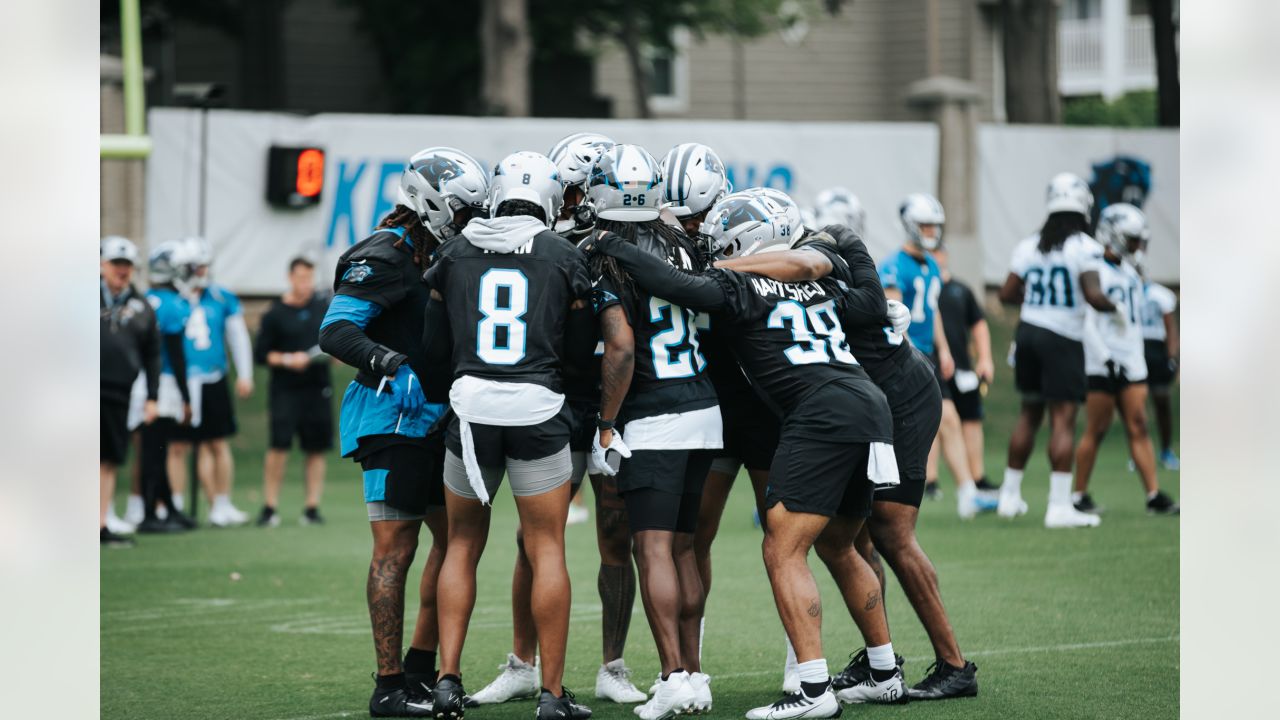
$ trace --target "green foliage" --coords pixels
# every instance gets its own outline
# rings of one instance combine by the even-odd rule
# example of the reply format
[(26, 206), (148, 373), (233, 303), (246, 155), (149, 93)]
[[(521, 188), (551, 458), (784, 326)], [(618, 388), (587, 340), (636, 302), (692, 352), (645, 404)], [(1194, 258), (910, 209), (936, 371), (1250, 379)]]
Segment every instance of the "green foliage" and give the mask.
[(1139, 91), (1127, 94), (1109, 103), (1098, 96), (1088, 96), (1063, 98), (1063, 124), (1081, 126), (1144, 127), (1157, 127), (1157, 100), (1155, 91)]

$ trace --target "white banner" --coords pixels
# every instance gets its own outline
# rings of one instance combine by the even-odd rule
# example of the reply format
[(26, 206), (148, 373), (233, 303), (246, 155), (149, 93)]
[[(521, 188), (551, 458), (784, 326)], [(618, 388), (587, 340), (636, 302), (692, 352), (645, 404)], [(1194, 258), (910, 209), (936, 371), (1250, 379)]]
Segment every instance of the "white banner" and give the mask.
[(1051, 176), (1063, 171), (1072, 172), (1093, 183), (1094, 167), (1124, 156), (1144, 172), (1149, 188), (1142, 208), (1148, 218), (1152, 236), (1147, 267), (1150, 276), (1163, 284), (1179, 282), (1179, 223), (1180, 191), (1179, 134), (1177, 130), (1090, 128), (1048, 126), (982, 125), (979, 130), (978, 156), (979, 160), (978, 230), (984, 249), (983, 277), (988, 284), (1002, 284), (1008, 273), (1011, 252), (1018, 241), (1036, 232), (1044, 221), (1045, 192)]
[[(457, 146), (490, 167), (510, 152), (529, 148), (544, 153), (560, 138), (575, 131), (599, 131), (619, 141), (642, 144), (660, 159), (669, 147), (682, 142), (703, 142), (714, 148), (724, 161), (736, 187), (771, 186), (791, 193), (803, 206), (825, 187), (842, 184), (857, 193), (868, 211), (869, 246), (878, 259), (902, 242), (896, 207), (907, 194), (936, 187), (938, 133), (933, 125), (913, 123), (872, 124), (715, 121), (652, 121), (446, 117), (326, 114), (308, 117), (236, 111), (210, 111), (208, 117), (207, 183), (204, 234), (216, 251), (214, 270), (217, 280), (241, 294), (273, 294), (283, 291), (289, 259), (305, 251), (320, 259), (319, 282), (330, 283), (332, 265), (345, 249), (365, 236), (395, 203), (397, 179), (411, 153), (433, 145)], [(200, 233), (200, 110), (152, 109), (149, 118), (154, 149), (148, 161), (146, 221), (148, 243)], [(273, 209), (265, 200), (267, 156), (269, 146), (314, 144), (326, 150), (325, 184), (320, 205), (302, 210)]]

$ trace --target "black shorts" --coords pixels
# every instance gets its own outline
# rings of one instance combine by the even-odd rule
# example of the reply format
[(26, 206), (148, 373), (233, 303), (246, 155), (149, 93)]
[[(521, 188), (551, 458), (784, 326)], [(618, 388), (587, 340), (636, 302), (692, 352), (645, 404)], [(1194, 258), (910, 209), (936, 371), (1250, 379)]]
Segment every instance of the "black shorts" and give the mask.
[(983, 399), (980, 390), (976, 389), (966, 392), (962, 392), (956, 387), (953, 375), (952, 380), (948, 381), (946, 386), (950, 393), (949, 397), (953, 400), (961, 421), (982, 421), (984, 417)]
[[(661, 530), (688, 533), (695, 532), (706, 477), (716, 452), (712, 450), (634, 450), (632, 457), (624, 460), (619, 475), (619, 491), (627, 511), (628, 525), (632, 534), (645, 530)], [(682, 486), (679, 491), (673, 491), (674, 483), (662, 482), (622, 490), (622, 477), (626, 472), (633, 476), (642, 474), (665, 480), (678, 479)]]
[(332, 387), (317, 387), (295, 388), (277, 390), (273, 388), (269, 396), (268, 407), (270, 420), (269, 445), (272, 449), (287, 450), (291, 448), (294, 436), (298, 436), (300, 448), (305, 452), (323, 452), (332, 448), (334, 430), (332, 404)]
[(406, 514), (423, 516), (429, 507), (444, 507), (443, 477), (444, 455), (443, 431), (435, 431), (422, 440), (395, 435), (376, 435), (363, 438), (354, 458), (363, 468), (364, 502), (382, 502)]
[(228, 378), (224, 377), (213, 383), (201, 384), (201, 421), (199, 426), (181, 427), (177, 439), (190, 442), (198, 442), (229, 437), (236, 434), (237, 426)]
[[(566, 402), (556, 415), (536, 425), (524, 426), (500, 426), (477, 424), (470, 424), (477, 462), (482, 468), (505, 467), (507, 458), (518, 460), (537, 460), (557, 454), (569, 444), (572, 427), (571, 407)], [(449, 420), (445, 441), (446, 448), (460, 458), (463, 454), (461, 445), (460, 420), (456, 415)]]
[(919, 507), (925, 490), (928, 456), (940, 424), (942, 409), (942, 397), (931, 373), (916, 365), (882, 388), (890, 405), (894, 423), (893, 445), (900, 481), (898, 485), (876, 488), (875, 501), (886, 501)]
[(935, 349), (935, 352), (927, 357), (932, 367), (935, 379), (943, 399), (952, 399), (953, 394), (950, 381), (944, 379), (940, 369), (940, 362)]
[(788, 415), (783, 423), (780, 441), (770, 469), (770, 477), (765, 496), (766, 510), (781, 501), (788, 511), (825, 515), (864, 518), (870, 515), (873, 486), (866, 474), (871, 441), (892, 442), (892, 425), (890, 417), (883, 437), (832, 432), (832, 427), (854, 428), (864, 426), (866, 418), (888, 408), (868, 404), (865, 390), (834, 381), (816, 390)]
[(1132, 381), (1127, 378), (1123, 368), (1116, 367), (1109, 362), (1110, 371), (1105, 375), (1089, 375), (1087, 379), (1088, 391), (1108, 394), (1116, 397), (1126, 388), (1134, 384), (1145, 384), (1147, 380)]
[(103, 397), (100, 401), (101, 430), (100, 441), (100, 461), (120, 465), (124, 463), (127, 457), (129, 445), (129, 432), (127, 426), (127, 419), (129, 406), (127, 401), (114, 401)]
[(1150, 386), (1163, 388), (1169, 386), (1174, 381), (1174, 373), (1170, 366), (1167, 343), (1165, 341), (1155, 340), (1144, 340), (1144, 352), (1148, 373), (1147, 381)]
[(716, 456), (738, 459), (749, 470), (769, 470), (777, 448), (781, 431), (781, 422), (770, 408), (753, 393), (749, 398), (737, 398), (730, 405), (721, 404), (722, 428), (724, 447), (716, 452)]
[(597, 430), (596, 421), (599, 411), (599, 403), (568, 399), (565, 404), (569, 407), (571, 430), (569, 444), (571, 452), (590, 452), (593, 446), (594, 438)]
[(1041, 399), (1047, 401), (1065, 401), (1079, 403), (1084, 401), (1087, 387), (1083, 343), (1065, 337), (1046, 329), (1026, 323), (1019, 323), (1016, 331), (1015, 370), (1015, 383), (1018, 391), (1029, 399)]

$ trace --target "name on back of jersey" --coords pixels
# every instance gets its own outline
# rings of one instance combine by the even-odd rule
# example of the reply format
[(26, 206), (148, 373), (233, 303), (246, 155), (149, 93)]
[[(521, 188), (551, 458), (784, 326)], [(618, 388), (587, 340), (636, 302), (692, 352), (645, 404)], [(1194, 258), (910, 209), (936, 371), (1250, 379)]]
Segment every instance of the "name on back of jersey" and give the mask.
[(797, 283), (786, 283), (768, 278), (752, 276), (750, 280), (751, 285), (756, 292), (763, 297), (776, 296), (795, 301), (804, 302), (814, 297), (825, 296), (825, 292), (821, 285), (814, 281), (808, 281)]

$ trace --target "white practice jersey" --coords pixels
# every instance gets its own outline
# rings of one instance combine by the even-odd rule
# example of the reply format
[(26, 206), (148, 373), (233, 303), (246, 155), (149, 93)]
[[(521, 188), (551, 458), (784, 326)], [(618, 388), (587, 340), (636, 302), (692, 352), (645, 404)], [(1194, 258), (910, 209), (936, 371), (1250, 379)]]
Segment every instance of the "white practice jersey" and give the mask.
[(1122, 369), (1126, 378), (1134, 382), (1143, 380), (1147, 377), (1142, 327), (1142, 307), (1144, 300), (1141, 277), (1127, 260), (1115, 265), (1105, 260), (1098, 267), (1102, 289), (1116, 308), (1115, 312), (1101, 312), (1089, 306), (1086, 311), (1084, 338), (1086, 374), (1106, 377), (1109, 373), (1107, 362), (1111, 361), (1117, 373)]
[(1046, 254), (1039, 251), (1039, 234), (1024, 239), (1017, 245), (1012, 255), (1010, 271), (1023, 279), (1025, 286), (1023, 303), (1021, 307), (1020, 321), (1043, 328), (1070, 339), (1078, 341), (1082, 340), (1086, 303), (1080, 286), (1079, 277), (1082, 272), (1096, 271), (1102, 262), (1103, 249), (1099, 243), (1083, 233), (1078, 233), (1066, 239), (1060, 247)]
[(1144, 340), (1166, 341), (1166, 328), (1164, 322), (1164, 316), (1173, 313), (1177, 306), (1177, 298), (1173, 291), (1162, 285), (1153, 282), (1149, 282), (1144, 285), (1144, 300), (1142, 312), (1142, 326)]

